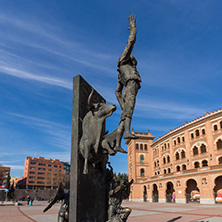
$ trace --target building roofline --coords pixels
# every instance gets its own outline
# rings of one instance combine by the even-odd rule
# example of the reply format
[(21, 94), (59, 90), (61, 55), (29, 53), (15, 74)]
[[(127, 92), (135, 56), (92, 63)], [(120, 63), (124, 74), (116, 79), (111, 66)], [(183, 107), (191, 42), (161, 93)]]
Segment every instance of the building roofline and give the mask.
[(151, 147), (155, 146), (160, 140), (162, 140), (167, 137), (182, 129), (187, 128), (189, 126), (191, 126), (198, 122), (202, 121), (203, 120), (211, 117), (219, 113), (222, 113), (222, 109), (218, 109), (213, 112), (209, 113), (210, 112), (206, 112), (206, 114), (195, 119), (188, 122), (186, 120), (185, 124), (182, 125), (172, 130), (171, 130), (167, 133), (160, 137), (151, 144)]

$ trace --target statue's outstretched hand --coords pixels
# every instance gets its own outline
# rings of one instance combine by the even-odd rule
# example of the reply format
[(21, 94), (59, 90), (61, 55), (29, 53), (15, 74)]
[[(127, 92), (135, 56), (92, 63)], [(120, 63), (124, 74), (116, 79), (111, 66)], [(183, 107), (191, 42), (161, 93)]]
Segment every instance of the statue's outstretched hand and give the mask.
[(128, 19), (128, 20), (130, 24), (130, 28), (132, 28), (136, 27), (136, 15), (134, 16), (133, 14), (129, 16)]

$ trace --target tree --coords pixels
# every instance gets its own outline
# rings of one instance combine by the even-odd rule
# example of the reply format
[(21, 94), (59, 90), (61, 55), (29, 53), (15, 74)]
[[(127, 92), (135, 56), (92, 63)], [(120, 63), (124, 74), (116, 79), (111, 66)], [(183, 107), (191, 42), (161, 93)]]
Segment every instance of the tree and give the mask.
[(117, 173), (119, 174), (114, 173), (114, 179), (117, 184), (119, 181), (124, 180), (128, 182), (128, 174), (126, 173)]

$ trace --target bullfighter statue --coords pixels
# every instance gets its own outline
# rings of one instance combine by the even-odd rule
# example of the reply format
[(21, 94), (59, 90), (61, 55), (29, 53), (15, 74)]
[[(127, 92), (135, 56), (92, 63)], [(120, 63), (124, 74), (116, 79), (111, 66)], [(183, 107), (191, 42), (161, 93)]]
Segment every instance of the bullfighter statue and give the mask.
[(135, 139), (139, 138), (135, 135), (130, 133), (130, 127), (133, 113), (135, 105), (136, 97), (137, 93), (141, 86), (140, 87), (141, 78), (138, 71), (136, 67), (137, 65), (137, 61), (134, 56), (131, 55), (136, 39), (136, 16), (131, 15), (128, 18), (130, 26), (129, 31), (130, 29), (130, 35), (129, 35), (127, 44), (123, 52), (118, 61), (117, 70), (119, 72), (118, 79), (118, 84), (115, 93), (118, 101), (122, 110), (121, 119), (124, 123), (124, 131), (125, 129), (124, 139)]

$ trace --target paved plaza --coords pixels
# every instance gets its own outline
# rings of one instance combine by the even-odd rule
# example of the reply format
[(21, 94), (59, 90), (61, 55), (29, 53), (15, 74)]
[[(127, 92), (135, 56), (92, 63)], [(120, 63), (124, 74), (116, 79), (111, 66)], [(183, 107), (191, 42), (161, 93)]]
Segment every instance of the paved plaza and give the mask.
[[(128, 222), (186, 222), (196, 221), (201, 222), (222, 222), (222, 205), (211, 205), (189, 204), (184, 204), (162, 203), (148, 203), (125, 201), (124, 205), (132, 208), (133, 210), (128, 220)], [(45, 213), (42, 212), (48, 202), (40, 201), (41, 202), (35, 201), (33, 206), (26, 206), (24, 201), (22, 205), (16, 206), (0, 206), (0, 222), (31, 222), (29, 221), (38, 222), (57, 222), (57, 215), (60, 205), (56, 203), (50, 210)]]

